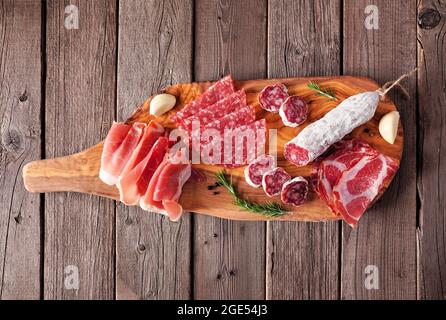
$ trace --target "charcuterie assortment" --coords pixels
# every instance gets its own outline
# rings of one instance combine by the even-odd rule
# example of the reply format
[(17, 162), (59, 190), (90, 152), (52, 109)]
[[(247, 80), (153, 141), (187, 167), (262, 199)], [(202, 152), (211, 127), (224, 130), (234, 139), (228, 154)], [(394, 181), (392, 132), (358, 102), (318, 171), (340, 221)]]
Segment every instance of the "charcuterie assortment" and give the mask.
[[(402, 129), (398, 111), (385, 95), (400, 79), (382, 89), (366, 78), (343, 77), (329, 78), (300, 78), (236, 81), (229, 74), (218, 81), (172, 85), (150, 98), (124, 123), (113, 122), (104, 142), (74, 156), (38, 161), (24, 167), (25, 186), (32, 191), (81, 191), (110, 197), (128, 205), (140, 206), (144, 210), (166, 214), (173, 222), (181, 218), (183, 210), (210, 214), (229, 219), (323, 221), (342, 219), (354, 228), (365, 212), (386, 190), (398, 169), (403, 145)], [(38, 182), (60, 179), (52, 185)]]

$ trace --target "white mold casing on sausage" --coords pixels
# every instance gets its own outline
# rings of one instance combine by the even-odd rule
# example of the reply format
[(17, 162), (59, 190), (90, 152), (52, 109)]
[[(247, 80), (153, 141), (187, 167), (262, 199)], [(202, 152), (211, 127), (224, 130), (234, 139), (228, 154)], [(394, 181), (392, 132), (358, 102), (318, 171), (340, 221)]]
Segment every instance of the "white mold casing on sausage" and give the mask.
[[(341, 102), (337, 107), (327, 113), (324, 117), (317, 121), (312, 123), (306, 127), (294, 138), (285, 144), (285, 150), (284, 154), (286, 159), (298, 166), (302, 166), (307, 164), (315, 159), (327, 150), (331, 145), (340, 140), (354, 129), (370, 120), (375, 113), (379, 100), (379, 96), (378, 92), (364, 92), (350, 97)], [(307, 154), (296, 154), (299, 152), (304, 152)]]

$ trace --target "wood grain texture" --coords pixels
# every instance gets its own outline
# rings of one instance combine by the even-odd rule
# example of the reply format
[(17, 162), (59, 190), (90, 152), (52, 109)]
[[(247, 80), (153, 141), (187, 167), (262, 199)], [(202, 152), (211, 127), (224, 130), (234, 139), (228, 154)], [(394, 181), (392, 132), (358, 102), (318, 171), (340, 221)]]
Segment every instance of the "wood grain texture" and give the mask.
[(41, 157), (40, 121), (41, 111), (41, 11), (40, 2), (18, 1), (0, 1), (0, 165), (0, 183), (2, 191), (0, 197), (0, 299), (40, 299), (40, 244), (40, 195), (27, 193), (23, 186), (21, 171), (24, 163)]
[[(120, 29), (119, 34), (118, 86), (117, 104), (118, 108), (118, 120), (124, 119), (151, 94), (170, 84), (190, 81), (192, 74), (192, 46), (193, 4), (191, 0), (144, 1), (140, 0), (120, 1), (119, 20)], [(172, 223), (164, 216), (144, 211), (137, 207), (127, 207), (121, 204), (117, 208), (117, 226), (116, 241), (117, 249), (116, 272), (117, 276), (116, 299), (189, 299), (191, 295), (191, 220), (189, 215), (183, 216), (179, 223)]]
[[(416, 100), (403, 100), (395, 89), (392, 96), (399, 109), (405, 130), (405, 139), (404, 152), (400, 170), (391, 186), (382, 198), (362, 219), (357, 229), (353, 230), (345, 224), (342, 228), (342, 270), (341, 299), (416, 299), (416, 257), (415, 253), (416, 203)], [(344, 52), (343, 65), (345, 74), (362, 75), (370, 76), (382, 84), (396, 78), (416, 67), (416, 41), (414, 37), (416, 26), (414, 19), (416, 11), (416, 1), (394, 0), (396, 1), (379, 0), (374, 2), (379, 11), (379, 30), (366, 30), (364, 23), (366, 16), (364, 10), (371, 2), (364, 0), (345, 0), (344, 5)], [(379, 289), (367, 290), (364, 284), (366, 275), (365, 270), (367, 265), (377, 266), (379, 273)], [(403, 83), (412, 96), (416, 96), (415, 76)]]
[[(268, 128), (277, 130), (277, 163), (293, 176), (302, 176), (309, 177), (312, 165), (298, 167), (285, 160), (282, 147), (307, 125), (320, 118), (340, 102), (315, 95), (314, 91), (307, 87), (308, 81), (316, 81), (323, 87), (330, 87), (340, 100), (363, 91), (374, 91), (380, 86), (369, 78), (341, 76), (343, 77), (319, 77), (266, 79), (235, 81), (236, 89), (245, 89), (248, 104), (254, 107), (258, 119), (265, 118)], [(25, 187), (31, 192), (74, 191), (99, 195), (119, 200), (119, 193), (116, 187), (105, 185), (98, 177), (102, 147), (102, 142), (97, 145), (72, 156), (35, 161), (26, 165), (23, 170)], [(193, 164), (194, 168), (198, 169), (206, 176), (203, 181), (190, 180), (183, 189), (180, 201), (184, 209), (196, 213), (236, 220), (271, 220), (263, 215), (256, 215), (242, 210), (233, 204), (230, 194), (226, 191), (215, 194), (208, 187), (216, 182), (215, 175), (222, 167), (203, 164)], [(260, 107), (257, 96), (265, 86), (278, 82), (285, 84), (290, 94), (300, 96), (307, 101), (310, 113), (306, 122), (297, 128), (291, 128), (284, 126), (279, 116), (265, 111)], [(378, 121), (384, 114), (397, 109), (390, 99), (385, 99), (379, 103), (374, 117), (367, 123), (353, 130), (347, 137), (364, 140), (379, 151), (395, 159), (398, 163), (402, 153), (403, 139), (403, 130), (401, 125), (394, 145), (389, 144), (378, 134)], [(340, 217), (333, 216), (324, 202), (311, 192), (308, 199), (301, 207), (283, 206), (289, 213), (273, 220), (323, 221), (336, 219)], [(197, 83), (186, 83), (169, 86), (162, 90), (177, 97), (177, 106), (170, 112), (155, 119), (167, 129), (175, 126), (170, 120), (170, 116), (182, 108), (189, 101), (197, 97), (210, 86), (212, 82), (201, 82)], [(244, 178), (244, 167), (225, 170), (230, 175), (240, 194), (253, 201), (262, 202), (272, 201), (261, 188), (255, 189), (248, 185)], [(126, 123), (142, 122), (147, 123), (154, 118), (148, 111), (152, 95), (132, 114)], [(279, 197), (274, 197), (273, 201), (280, 201)]]
[[(194, 299), (263, 299), (265, 295), (265, 223), (259, 222), (241, 222), (227, 221), (210, 217), (194, 216)], [(242, 1), (216, 0), (196, 0), (195, 7), (195, 80), (217, 79), (228, 73), (232, 73), (235, 79), (250, 79), (261, 78), (266, 75), (266, 16), (267, 10), (266, 1), (246, 0)]]
[[(333, 222), (314, 224), (289, 222), (285, 223), (275, 222), (268, 222), (267, 233), (267, 263), (266, 270), (268, 299), (338, 299), (339, 267), (339, 222)], [(268, 77), (288, 76), (337, 75), (340, 71), (340, 1), (336, 0), (330, 1), (323, 0), (313, 1), (292, 1), (270, 0), (268, 7)], [(312, 116), (318, 108), (310, 110)]]
[[(115, 73), (116, 55), (116, 10), (115, 1), (82, 1), (70, 2), (79, 8), (79, 29), (64, 29), (64, 8), (71, 3), (67, 1), (47, 1), (47, 33), (46, 131), (45, 148), (47, 158), (79, 151), (98, 142), (105, 137), (113, 120), (114, 114), (116, 77)], [(45, 198), (44, 298), (49, 299), (112, 299), (114, 295), (114, 208), (113, 201), (92, 196), (73, 193), (47, 194)], [(69, 290), (64, 287), (65, 269), (69, 265), (77, 266), (79, 273), (79, 290)]]
[(446, 77), (446, 44), (444, 40), (446, 36), (446, 1), (420, 1), (418, 8), (419, 25), (418, 30), (418, 63), (420, 67), (418, 80), (419, 114), (419, 145), (419, 166), (418, 187), (421, 206), (420, 210), (418, 236), (420, 253), (419, 260), (419, 298), (426, 299), (446, 299), (446, 236), (445, 232), (446, 222), (446, 183), (444, 179), (446, 172), (446, 149), (444, 145), (444, 140), (446, 136), (446, 114), (444, 110), (446, 103), (445, 89)]

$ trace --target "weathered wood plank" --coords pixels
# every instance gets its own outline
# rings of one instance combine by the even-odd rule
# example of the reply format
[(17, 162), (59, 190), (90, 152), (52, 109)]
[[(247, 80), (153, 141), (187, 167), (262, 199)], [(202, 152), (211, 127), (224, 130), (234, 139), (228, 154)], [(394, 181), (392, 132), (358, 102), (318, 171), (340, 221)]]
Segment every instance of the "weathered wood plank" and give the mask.
[[(105, 137), (114, 117), (116, 74), (116, 8), (115, 1), (87, 1), (65, 2), (52, 0), (47, 2), (47, 71), (46, 94), (46, 157), (52, 157), (70, 154), (84, 149), (98, 142)], [(114, 202), (106, 199), (74, 193), (45, 194), (45, 203), (44, 298), (49, 299), (112, 299), (114, 295)], [(68, 29), (64, 28), (65, 8), (70, 4), (75, 4), (79, 10), (79, 29)], [(64, 284), (65, 277), (70, 281), (77, 271), (66, 266), (75, 266), (79, 273), (79, 289), (74, 290)], [(72, 287), (76, 282), (71, 282)]]
[(40, 195), (27, 193), (23, 186), (21, 171), (24, 163), (41, 158), (41, 128), (40, 124), (41, 104), (41, 2), (2, 0), (0, 4), (0, 134), (0, 183), (2, 191), (0, 197), (0, 299), (38, 299), (40, 295), (40, 244)]
[(419, 126), (419, 164), (418, 188), (420, 197), (419, 236), (420, 251), (419, 262), (419, 297), (423, 299), (446, 299), (446, 236), (444, 231), (446, 226), (446, 184), (444, 180), (446, 172), (446, 149), (443, 144), (443, 140), (446, 136), (446, 114), (444, 110), (446, 103), (445, 87), (446, 79), (446, 44), (444, 40), (446, 36), (446, 1), (434, 1), (424, 0), (419, 3), (418, 12), (418, 63), (420, 67), (418, 80), (419, 114), (418, 122)]
[[(267, 233), (267, 266), (266, 270), (268, 299), (338, 299), (339, 270), (339, 222), (334, 222), (314, 224), (306, 223), (294, 223), (268, 222)], [(321, 75), (335, 75), (340, 73), (340, 1), (336, 0), (331, 1), (321, 0), (295, 1), (269, 0), (268, 25), (268, 77), (310, 76)]]
[[(191, 0), (179, 0), (153, 1), (134, 0), (120, 2), (119, 18), (118, 81), (118, 120), (126, 119), (137, 106), (143, 103), (148, 96), (170, 84), (190, 81), (192, 76), (192, 42), (193, 4)], [(117, 208), (117, 231), (116, 235), (117, 249), (117, 282), (116, 295), (117, 299), (188, 299), (191, 295), (191, 239), (190, 235), (191, 219), (189, 214), (185, 214), (179, 223), (170, 222), (167, 217), (144, 211), (139, 208), (120, 205)]]
[[(416, 299), (416, 241), (415, 237), (416, 219), (416, 103), (414, 99), (409, 101), (402, 99), (401, 94), (395, 93), (390, 95), (399, 109), (405, 132), (405, 141), (404, 152), (399, 172), (393, 182), (380, 201), (369, 210), (361, 220), (357, 229), (353, 230), (348, 225), (343, 225), (342, 268), (341, 299)], [(371, 2), (364, 0), (345, 0), (344, 5), (344, 74), (370, 76), (382, 84), (399, 76), (416, 67), (416, 23), (415, 18), (416, 0), (408, 1), (399, 0), (393, 1), (379, 0), (374, 2), (378, 10), (379, 18), (379, 29), (366, 29), (365, 24), (365, 9)], [(365, 284), (367, 265), (377, 266), (374, 274), (380, 277), (375, 279), (379, 289), (367, 288)], [(415, 76), (403, 83), (413, 97), (416, 93)]]
[[(200, 216), (194, 216), (194, 299), (261, 299), (265, 297), (265, 223), (259, 222), (238, 222)], [(245, 0), (241, 1), (230, 1), (222, 0), (218, 1), (196, 0), (195, 23), (195, 80), (217, 79), (229, 73), (236, 79), (252, 79), (261, 78), (266, 75), (266, 1)]]

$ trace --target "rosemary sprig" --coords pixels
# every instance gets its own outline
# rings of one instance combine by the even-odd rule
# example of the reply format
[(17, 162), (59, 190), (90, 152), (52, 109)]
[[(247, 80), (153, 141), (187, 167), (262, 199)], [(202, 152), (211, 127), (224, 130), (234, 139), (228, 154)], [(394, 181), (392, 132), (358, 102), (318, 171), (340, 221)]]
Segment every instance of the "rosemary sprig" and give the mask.
[(312, 81), (311, 80), (307, 86), (307, 87), (317, 92), (318, 94), (318, 95), (326, 97), (330, 99), (337, 100), (337, 99), (332, 89), (331, 88), (323, 89), (316, 83)]
[(225, 171), (218, 171), (216, 174), (217, 181), (219, 185), (224, 186), (229, 192), (232, 196), (234, 200), (234, 204), (243, 209), (244, 210), (274, 218), (285, 214), (286, 213), (281, 205), (277, 203), (273, 202), (268, 202), (264, 204), (256, 203), (240, 198), (232, 182), (228, 180), (226, 176)]

